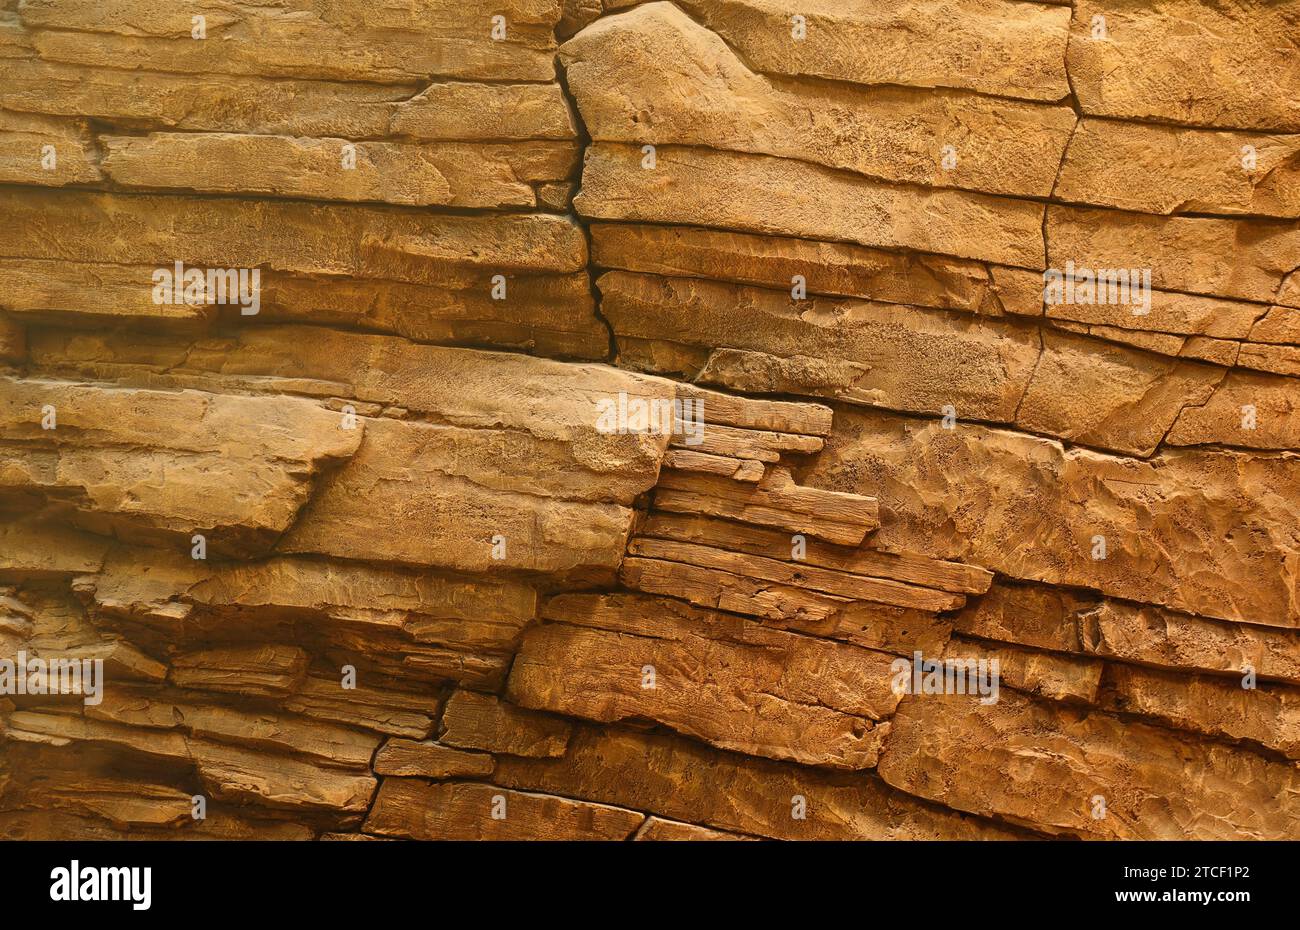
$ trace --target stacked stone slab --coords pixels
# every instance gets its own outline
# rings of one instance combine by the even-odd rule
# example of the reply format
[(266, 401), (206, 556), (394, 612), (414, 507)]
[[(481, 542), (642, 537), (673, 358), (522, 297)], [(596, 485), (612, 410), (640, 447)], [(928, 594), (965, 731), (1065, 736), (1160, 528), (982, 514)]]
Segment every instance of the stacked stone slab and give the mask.
[[(442, 0), (399, 6), (299, 0), (284, 5), (0, 0), (0, 661), (0, 836), (11, 838), (514, 839), (729, 839), (1300, 838), (1300, 3), (829, 0), (510, 0), (486, 12)], [(1044, 283), (1066, 268), (1146, 271), (1145, 303), (1054, 299)], [(918, 663), (999, 669), (997, 696), (899, 687)], [(102, 694), (61, 693), (24, 663), (100, 662)], [(159, 281), (192, 269), (234, 274), (221, 299), (160, 294)]]

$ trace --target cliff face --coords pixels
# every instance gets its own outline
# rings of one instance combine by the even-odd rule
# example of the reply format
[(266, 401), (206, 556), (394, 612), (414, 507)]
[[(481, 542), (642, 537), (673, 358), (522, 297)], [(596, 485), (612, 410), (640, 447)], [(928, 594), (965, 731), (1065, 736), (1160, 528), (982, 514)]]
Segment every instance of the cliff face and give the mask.
[(482, 12), (463, 2), (0, 0), (0, 836), (11, 838), (1300, 838), (1300, 51), (1300, 3), (743, 0), (506, 0)]

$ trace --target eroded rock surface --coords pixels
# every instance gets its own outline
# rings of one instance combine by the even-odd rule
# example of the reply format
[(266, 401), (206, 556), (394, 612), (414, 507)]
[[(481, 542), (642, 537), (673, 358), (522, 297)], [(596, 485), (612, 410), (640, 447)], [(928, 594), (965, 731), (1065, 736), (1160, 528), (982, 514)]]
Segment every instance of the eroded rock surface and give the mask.
[(443, 0), (404, 4), (22, 0), (0, 10), (0, 838), (737, 840), (760, 839), (1300, 839), (1300, 6), (1293, 2), (938, 0), (506, 0), (489, 11)]

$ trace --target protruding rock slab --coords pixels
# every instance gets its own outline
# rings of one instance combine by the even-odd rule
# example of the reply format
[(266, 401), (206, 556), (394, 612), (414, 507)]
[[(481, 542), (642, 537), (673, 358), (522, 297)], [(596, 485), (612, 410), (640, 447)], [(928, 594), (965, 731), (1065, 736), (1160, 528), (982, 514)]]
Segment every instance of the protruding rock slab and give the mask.
[(533, 839), (564, 840), (625, 840), (643, 823), (644, 815), (631, 810), (529, 792), (509, 790), (479, 783), (433, 783), (401, 778), (385, 778), (363, 829), (376, 834), (427, 840), (510, 840)]
[[(1185, 407), (1206, 403), (1224, 376), (1221, 368), (1154, 355), (1082, 337), (1043, 330), (1043, 353), (1015, 415), (1015, 424), (1023, 430), (1057, 436), (1081, 444), (1145, 456), (1154, 453)], [(1229, 432), (1220, 429), (1219, 437)]]
[[(632, 510), (623, 504), (536, 493), (535, 474), (519, 463), (514, 477), (501, 472), (509, 436), (471, 430), (451, 430), (421, 423), (385, 419), (370, 421), (367, 442), (359, 449), (352, 465), (325, 483), (305, 514), (281, 542), (281, 551), (482, 572), (508, 569), (559, 572), (616, 567), (632, 522)], [(605, 494), (594, 478), (557, 470), (549, 473), (576, 498), (583, 494), (571, 479), (577, 476), (591, 498)], [(356, 534), (358, 526), (372, 527), (367, 533)], [(468, 465), (472, 474), (455, 473)]]
[[(569, 87), (593, 140), (610, 142), (690, 145), (801, 160), (887, 180), (1024, 196), (1048, 196), (1075, 118), (1072, 110), (970, 95), (891, 87), (868, 90), (844, 85), (777, 83), (751, 70), (724, 41), (671, 3), (651, 3), (600, 20), (563, 45), (560, 53)], [(881, 19), (875, 19), (872, 51), (880, 53)], [(1005, 36), (1005, 25), (992, 35)], [(952, 158), (945, 163), (945, 144)]]
[[(217, 0), (205, 0), (184, 9), (160, 10), (141, 0), (116, 0), (108, 4), (36, 0), (23, 6), (21, 17), (42, 60), (119, 67), (124, 60), (141, 70), (254, 75), (393, 83), (428, 80), (433, 75), (474, 79), (548, 81), (554, 77), (555, 27), (561, 16), (560, 0), (510, 0), (495, 7), (504, 18), (506, 33), (495, 39), (490, 16), (470, 17), (456, 0), (426, 0), (417, 6), (372, 7), (364, 3), (311, 0), (291, 10), (275, 7), (234, 8)], [(192, 15), (205, 16), (205, 38), (194, 39)]]
[(662, 475), (655, 494), (656, 507), (663, 510), (719, 516), (752, 524), (777, 527), (847, 546), (860, 545), (867, 534), (879, 526), (876, 501), (869, 496), (828, 493), (795, 484), (789, 472), (775, 467), (755, 483), (724, 477), (669, 471)]
[(1108, 667), (1103, 686), (1103, 706), (1115, 712), (1148, 716), (1166, 725), (1226, 741), (1242, 741), (1282, 754), (1291, 759), (1300, 759), (1300, 689), (1251, 681), (1247, 675), (1237, 679), (1172, 673), (1113, 664)]
[(11, 184), (32, 184), (50, 186), (73, 184), (94, 184), (102, 179), (91, 137), (82, 123), (33, 114), (13, 113), (0, 110), (0, 182)]
[(1228, 4), (1208, 4), (1192, 0), (1175, 0), (1155, 5), (1136, 0), (1082, 0), (1074, 5), (1068, 53), (1068, 68), (1074, 90), (1084, 113), (1210, 127), (1288, 131), (1300, 131), (1300, 102), (1293, 91), (1300, 83), (1295, 4), (1250, 0)]
[(1166, 439), (1168, 445), (1191, 446), (1221, 443), (1250, 448), (1288, 450), (1300, 449), (1300, 377), (1280, 377), (1234, 371), (1229, 373), (1210, 398), (1199, 404), (1191, 403), (1182, 411)]
[(493, 770), (493, 758), (488, 754), (467, 752), (429, 742), (420, 742), (404, 739), (389, 739), (379, 750), (374, 759), (374, 770), (376, 774), (387, 776), (414, 776), (423, 778), (438, 779), (454, 777), (488, 776)]
[[(353, 142), (339, 138), (308, 138), (230, 133), (185, 133), (167, 132), (140, 137), (104, 136), (103, 170), (112, 181), (127, 188), (166, 188), (221, 193), (255, 193), (344, 201), (372, 201), (406, 205), (480, 208), (537, 207), (536, 185), (565, 179), (577, 164), (577, 145), (565, 142), (524, 142), (512, 144)], [(221, 174), (210, 170), (213, 162), (224, 164)]]
[(894, 731), (880, 765), (881, 778), (898, 789), (965, 811), (1027, 823), (1058, 833), (1114, 839), (1294, 839), (1300, 835), (1300, 775), (1295, 768), (1235, 747), (1185, 738), (1165, 729), (1129, 722), (1095, 711), (1078, 711), (1004, 691), (996, 704), (984, 705), (967, 696), (914, 696), (903, 703), (894, 719)]
[[(170, 268), (177, 259), (187, 265), (226, 268), (263, 268), (323, 275), (381, 278), (418, 284), (442, 285), (468, 268), (490, 269), (492, 273), (568, 273), (584, 270), (587, 248), (582, 231), (567, 217), (535, 213), (467, 215), (442, 215), (390, 207), (245, 199), (7, 188), (0, 191), (0, 210), (12, 219), (0, 231), (0, 255), (18, 258), (136, 264)], [(147, 277), (140, 286), (153, 288)]]
[(1241, 680), (1252, 668), (1258, 677), (1300, 684), (1300, 632), (1212, 620), (1152, 607), (1111, 600), (1106, 600), (1079, 618), (1083, 651), (1105, 658), (1142, 664), (1223, 674), (1231, 680)]
[(1002, 688), (1010, 688), (1037, 697), (1080, 704), (1096, 703), (1104, 663), (1090, 659), (1062, 655), (962, 638), (955, 637), (946, 645), (944, 662), (961, 663), (978, 671), (979, 665), (971, 666), (970, 662), (987, 663), (990, 670), (995, 660), (998, 664), (999, 696)]
[(941, 415), (943, 406), (952, 405), (960, 415), (995, 421), (1012, 419), (1041, 352), (1038, 336), (1000, 321), (888, 303), (821, 298), (791, 299), (791, 293), (689, 278), (610, 272), (598, 278), (603, 313), (611, 322), (623, 353), (629, 340), (654, 347), (646, 360), (737, 391), (803, 394)]
[(789, 291), (802, 277), (808, 294), (850, 297), (989, 315), (1041, 315), (1043, 283), (1041, 274), (968, 260), (918, 253), (890, 251), (847, 243), (741, 233), (695, 227), (596, 222), (591, 225), (593, 261), (599, 267), (673, 277), (700, 277)]
[(685, 0), (682, 6), (724, 38), (762, 71), (778, 74), (805, 75), (864, 84), (903, 84), (922, 87), (960, 87), (993, 95), (1057, 101), (1070, 94), (1065, 68), (1065, 52), (1070, 10), (1038, 3), (1013, 3), (1002, 0), (962, 0), (956, 4), (917, 0), (900, 3), (882, 0), (847, 5), (830, 0), (802, 4), (797, 10), (805, 19), (806, 35), (796, 41), (791, 20), (792, 6), (780, 0)]
[(102, 67), (37, 60), (30, 55), (6, 59), (7, 83), (0, 91), (0, 104), (12, 111), (99, 119), (188, 132), (233, 132), (302, 137), (340, 137), (355, 141), (393, 136), (422, 141), (481, 140), (485, 139), (562, 140), (577, 138), (570, 109), (559, 83), (479, 83), (458, 79), (429, 83), (423, 79), (401, 84), (256, 77), (217, 73), (190, 74), (121, 69), (114, 62)]
[(868, 490), (879, 497), (882, 527), (873, 538), (883, 548), (918, 551), (939, 557), (973, 562), (1016, 578), (1091, 588), (1111, 595), (1220, 618), (1281, 627), (1300, 627), (1300, 598), (1297, 589), (1300, 543), (1294, 535), (1300, 504), (1300, 463), (1293, 456), (1171, 450), (1144, 461), (1072, 449), (1044, 439), (972, 425), (945, 431), (939, 422), (921, 423), (876, 413), (846, 409), (837, 412), (835, 433), (805, 481), (833, 490)]
[(516, 756), (545, 758), (564, 755), (571, 733), (571, 724), (562, 718), (539, 713), (506, 703), (494, 696), (459, 690), (448, 701), (442, 719), (440, 742), (454, 746)]
[(651, 169), (640, 146), (598, 142), (587, 149), (581, 191), (573, 203), (580, 214), (594, 219), (703, 225), (748, 232), (856, 242), (862, 245), (913, 249), (1030, 268), (1043, 267), (1042, 206), (1033, 202), (954, 190), (919, 188), (878, 182), (821, 166), (763, 155), (747, 155), (696, 147), (659, 146)]
[(713, 749), (682, 737), (585, 726), (578, 728), (568, 753), (561, 759), (500, 759), (494, 779), (504, 786), (555, 792), (608, 804), (617, 804), (680, 820), (694, 815), (713, 828), (779, 839), (1011, 839), (1021, 834), (985, 820), (938, 808), (890, 789), (872, 773), (835, 772), (752, 758)]
[(1084, 118), (1072, 136), (1053, 195), (1059, 199), (1149, 213), (1224, 213), (1286, 218), (1300, 217), (1300, 169), (1297, 165), (1300, 136), (1187, 129), (1114, 120)]
[[(814, 540), (804, 540), (799, 561), (826, 569), (894, 580), (956, 593), (981, 594), (988, 591), (993, 577), (990, 572), (977, 566), (936, 560), (914, 553), (895, 553), (866, 548), (854, 549), (825, 544)], [(697, 516), (655, 513), (651, 515), (639, 529), (640, 535), (733, 550), (772, 559), (791, 559), (794, 543), (789, 535), (760, 527)]]
[(292, 524), (325, 469), (350, 458), (361, 442), (362, 429), (341, 430), (339, 416), (305, 399), (234, 396), (188, 391), (180, 393), (100, 387), (52, 381), (0, 379), (0, 438), (11, 450), (24, 450), (1, 471), (0, 484), (10, 489), (40, 492), (70, 507), (90, 528), (120, 528), (181, 536), (187, 549), (194, 533), (205, 534), (214, 551), (265, 551)]
[(172, 680), (181, 687), (274, 697), (283, 697), (301, 685), (306, 676), (309, 657), (305, 651), (293, 645), (267, 644), (263, 645), (224, 647), (182, 653), (172, 660)]
[(652, 719), (726, 749), (854, 770), (874, 766), (887, 727), (874, 724), (891, 713), (899, 698), (890, 691), (892, 657), (857, 647), (769, 629), (746, 620), (687, 608), (643, 595), (568, 595), (549, 602), (543, 614), (551, 622), (528, 631), (512, 668), (507, 695), (521, 705), (609, 722), (639, 718)]
[(1300, 228), (1293, 222), (1192, 217), (1166, 217), (1125, 213), (1113, 210), (1051, 206), (1047, 208), (1048, 267), (1063, 272), (1071, 261), (1076, 268), (1149, 270), (1152, 287), (1212, 296), (1294, 305), (1299, 298), (1283, 287), (1289, 274), (1300, 265)]

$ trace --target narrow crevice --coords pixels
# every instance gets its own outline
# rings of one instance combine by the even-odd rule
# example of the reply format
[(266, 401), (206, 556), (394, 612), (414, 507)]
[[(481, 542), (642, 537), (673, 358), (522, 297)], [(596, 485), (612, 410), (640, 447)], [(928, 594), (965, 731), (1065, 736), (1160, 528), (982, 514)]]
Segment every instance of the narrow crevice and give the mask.
[(573, 186), (569, 196), (569, 216), (584, 235), (586, 252), (586, 272), (595, 317), (605, 328), (608, 337), (607, 362), (612, 365), (617, 365), (618, 347), (614, 327), (604, 314), (601, 305), (602, 296), (596, 283), (598, 275), (595, 263), (593, 240), (589, 222), (580, 215), (575, 205), (576, 198), (580, 192), (585, 158), (592, 141), (576, 99), (569, 86), (567, 74), (557, 52), (556, 61), (556, 75), (576, 130), (581, 154), (577, 161), (572, 182)]

